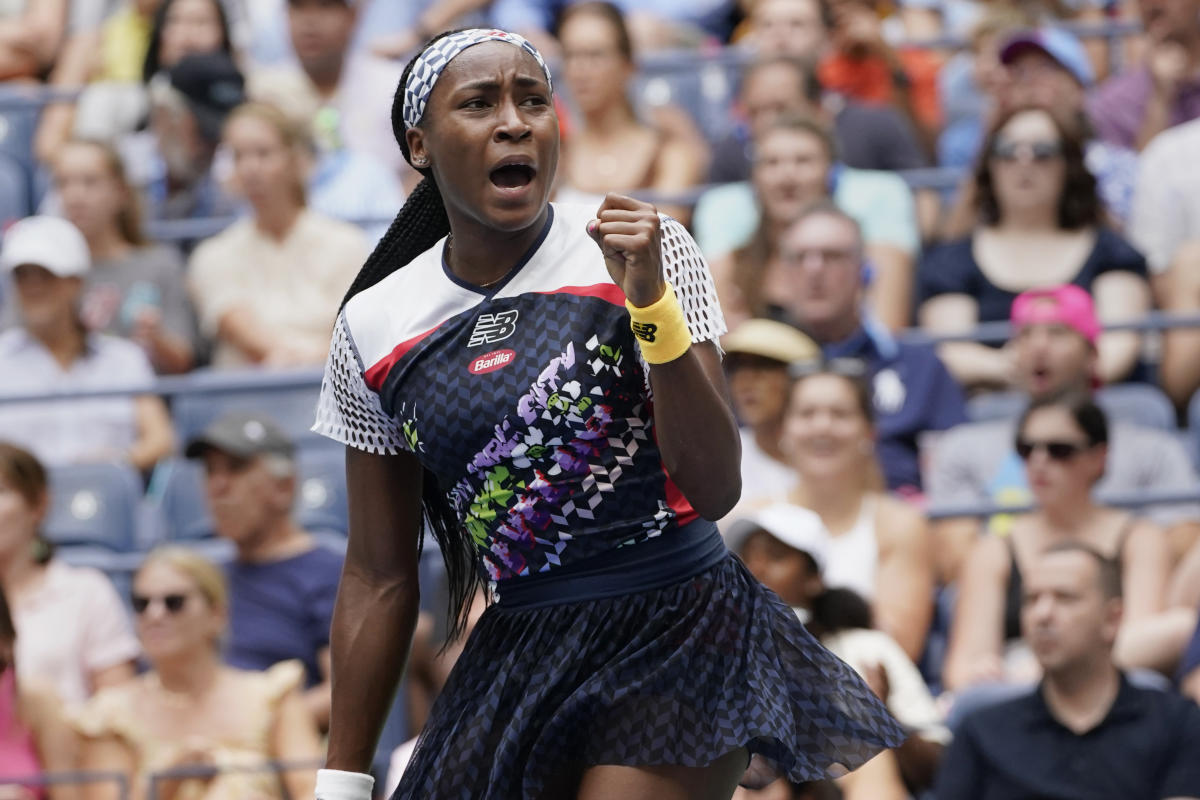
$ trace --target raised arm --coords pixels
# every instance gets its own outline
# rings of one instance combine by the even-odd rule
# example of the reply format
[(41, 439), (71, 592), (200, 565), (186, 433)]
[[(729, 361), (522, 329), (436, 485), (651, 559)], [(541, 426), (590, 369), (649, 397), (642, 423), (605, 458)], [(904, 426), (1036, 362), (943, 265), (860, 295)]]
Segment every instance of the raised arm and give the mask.
[(406, 660), (419, 609), (418, 541), (421, 531), (421, 505), (422, 469), (412, 454), (378, 455), (347, 447), (346, 464), (349, 498), (349, 541), (331, 629), (332, 677), (331, 720), (326, 768), (361, 773), (369, 771), (378, 739)]
[(1007, 581), (1010, 559), (1006, 546), (998, 538), (990, 536), (978, 541), (972, 550), (957, 586), (958, 594), (944, 672), (944, 682), (947, 689), (958, 690), (987, 678), (1000, 678), (1003, 670), (1004, 589)]
[[(679, 355), (660, 364), (647, 355), (653, 396), (656, 437), (668, 473), (699, 515), (714, 521), (725, 515), (741, 497), (740, 444), (716, 345), (711, 340), (693, 344)], [(655, 305), (664, 297), (667, 283), (663, 263), (662, 222), (654, 206), (610, 193), (597, 213), (597, 221), (589, 224), (589, 234), (598, 242), (614, 282), (622, 288), (630, 305), (639, 311)], [(666, 315), (641, 337), (645, 356), (647, 344), (674, 336), (694, 338), (680, 319), (668, 323)], [(691, 239), (673, 243), (672, 251), (690, 248), (693, 268), (706, 269)], [(685, 301), (684, 287), (674, 287), (681, 304)], [(699, 285), (687, 287), (688, 293), (697, 294)], [(706, 275), (703, 284), (711, 289)]]

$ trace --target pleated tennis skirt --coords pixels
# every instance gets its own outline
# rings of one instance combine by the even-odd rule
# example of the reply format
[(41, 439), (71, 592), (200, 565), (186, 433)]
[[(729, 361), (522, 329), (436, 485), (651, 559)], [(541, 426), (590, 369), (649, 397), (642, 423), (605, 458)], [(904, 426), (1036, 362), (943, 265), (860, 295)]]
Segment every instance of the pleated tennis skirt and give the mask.
[(782, 775), (795, 782), (831, 778), (860, 766), (883, 749), (898, 746), (906, 734), (853, 669), (823, 648), (778, 597), (761, 585), (725, 546), (712, 523), (697, 522), (644, 543), (614, 550), (601, 566), (564, 567), (549, 580), (519, 578), (500, 583), (499, 600), (482, 614), (432, 711), (392, 800), (540, 800), (545, 790), (593, 765), (707, 765), (735, 749), (746, 748), (753, 758), (742, 783), (758, 787)]

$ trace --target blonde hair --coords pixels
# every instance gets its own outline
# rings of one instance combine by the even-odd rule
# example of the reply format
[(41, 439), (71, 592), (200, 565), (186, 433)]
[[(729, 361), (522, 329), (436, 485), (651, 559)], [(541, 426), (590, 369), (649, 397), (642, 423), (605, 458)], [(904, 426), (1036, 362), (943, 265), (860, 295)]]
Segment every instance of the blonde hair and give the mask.
[(211, 561), (193, 550), (178, 546), (162, 546), (151, 551), (134, 574), (134, 579), (151, 565), (163, 564), (185, 575), (194, 582), (198, 590), (211, 607), (224, 610), (228, 608), (228, 593), (224, 576), (220, 568)]
[(307, 127), (273, 104), (260, 101), (249, 101), (235, 108), (229, 115), (223, 128), (226, 134), (233, 123), (240, 118), (251, 118), (265, 123), (275, 131), (285, 148), (292, 153), (296, 164), (294, 194), (301, 207), (307, 204), (307, 196), (306, 181), (302, 164), (305, 157), (313, 154), (314, 150), (313, 140)]

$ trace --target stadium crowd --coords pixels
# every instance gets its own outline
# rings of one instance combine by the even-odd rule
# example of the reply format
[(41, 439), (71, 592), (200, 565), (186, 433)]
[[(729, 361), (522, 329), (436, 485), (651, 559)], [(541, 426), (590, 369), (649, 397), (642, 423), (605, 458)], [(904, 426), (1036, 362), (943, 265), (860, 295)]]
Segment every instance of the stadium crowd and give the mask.
[[(552, 59), (563, 147), (555, 201), (595, 205), (611, 190), (648, 199), (687, 225), (706, 254), (730, 331), (722, 342), (733, 407), (742, 426), (743, 499), (720, 524), (727, 543), (830, 649), (856, 668), (912, 734), (903, 746), (834, 781), (739, 790), (738, 799), (1200, 798), (1200, 0), (411, 0), (0, 0), (0, 753), (0, 800), (263, 800), (311, 797), (329, 714), (329, 626), (347, 528), (339, 450), (307, 431), (337, 309), (356, 272), (417, 180), (392, 138), (391, 100), (405, 62), (436, 31), (480, 23), (522, 32)], [(436, 551), (421, 556), (425, 598), (408, 671), (377, 757), (380, 790), (393, 785), (459, 649), (439, 647), (447, 623)]]

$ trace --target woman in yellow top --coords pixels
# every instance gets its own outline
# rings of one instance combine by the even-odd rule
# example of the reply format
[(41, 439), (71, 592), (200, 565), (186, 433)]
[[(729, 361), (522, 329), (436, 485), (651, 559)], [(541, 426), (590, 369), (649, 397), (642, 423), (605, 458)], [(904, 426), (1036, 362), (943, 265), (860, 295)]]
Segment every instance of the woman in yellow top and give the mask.
[[(150, 554), (133, 578), (133, 600), (138, 635), (152, 670), (136, 679), (94, 695), (75, 722), (83, 738), (81, 764), (82, 769), (123, 772), (129, 776), (135, 800), (147, 797), (151, 773), (187, 767), (210, 767), (220, 771), (211, 777), (164, 781), (158, 785), (158, 800), (269, 800), (311, 797), (314, 791), (315, 761), (322, 751), (315, 724), (299, 696), (304, 670), (298, 662), (284, 662), (262, 673), (234, 669), (221, 664), (219, 642), (226, 628), (228, 604), (222, 574), (216, 566), (188, 550), (165, 548)], [(116, 785), (98, 783), (88, 786), (85, 800), (104, 800), (119, 797)], [(275, 772), (265, 768), (271, 761), (313, 764), (314, 768)]]

